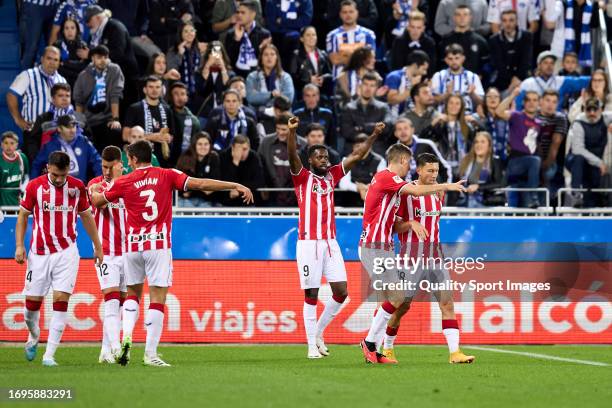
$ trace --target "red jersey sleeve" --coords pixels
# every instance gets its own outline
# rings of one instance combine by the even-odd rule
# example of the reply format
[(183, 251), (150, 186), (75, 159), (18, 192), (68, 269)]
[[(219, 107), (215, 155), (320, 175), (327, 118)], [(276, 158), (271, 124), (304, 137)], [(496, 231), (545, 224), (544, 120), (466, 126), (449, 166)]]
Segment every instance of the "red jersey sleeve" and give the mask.
[(125, 190), (123, 186), (125, 177), (123, 176), (111, 182), (111, 183), (106, 190), (105, 189), (102, 193), (107, 202), (113, 202), (122, 197), (125, 192)]
[(340, 163), (329, 168), (329, 172), (331, 175), (333, 179), (334, 186), (336, 186), (342, 178), (346, 175), (345, 170), (343, 164), (343, 162)]
[(84, 184), (80, 183), (78, 187), (79, 189), (79, 199), (77, 205), (77, 209), (79, 213), (81, 213), (90, 209), (90, 204), (88, 194)]
[(304, 167), (303, 166), (297, 175), (291, 174), (292, 179), (295, 187), (299, 185), (304, 184), (307, 182), (309, 175), (310, 172)]
[(407, 182), (399, 176), (387, 171), (379, 181), (381, 184), (380, 189), (386, 192), (393, 194), (397, 192), (405, 185), (410, 183)]
[(179, 170), (175, 169), (169, 169), (168, 172), (172, 182), (172, 185), (175, 190), (186, 191), (186, 183), (189, 178), (186, 174)]
[(33, 212), (36, 201), (36, 187), (34, 181), (27, 184), (24, 196), (22, 198), (20, 205), (21, 207), (29, 212)]

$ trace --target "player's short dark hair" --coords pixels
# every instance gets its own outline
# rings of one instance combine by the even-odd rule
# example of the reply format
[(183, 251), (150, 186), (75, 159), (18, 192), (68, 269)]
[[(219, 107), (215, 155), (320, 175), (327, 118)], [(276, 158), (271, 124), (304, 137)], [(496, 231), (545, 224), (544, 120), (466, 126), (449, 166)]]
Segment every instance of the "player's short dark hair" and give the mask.
[(430, 63), (430, 59), (428, 55), (428, 54), (421, 50), (416, 50), (412, 52), (411, 52), (407, 59), (406, 65), (410, 65), (415, 64), (418, 66), (421, 66), (425, 64), (425, 63), (429, 64)]
[(159, 76), (155, 75), (150, 75), (145, 78), (143, 86), (145, 87), (151, 82), (162, 82), (162, 80)]
[(152, 157), (152, 149), (148, 141), (140, 140), (133, 143), (128, 146), (127, 151), (128, 156), (135, 157), (139, 163), (151, 163)]
[(500, 16), (502, 17), (507, 14), (515, 14), (513, 15), (517, 16), (517, 11), (513, 9), (507, 9), (503, 11), (502, 11)]
[(352, 6), (358, 9), (356, 2), (353, 0), (342, 0), (340, 4), (340, 10), (345, 6)]
[(419, 93), (422, 88), (426, 88), (430, 86), (427, 83), (423, 82), (417, 84), (410, 89), (410, 96), (413, 101), (417, 95), (418, 96)]
[(292, 116), (287, 113), (282, 113), (282, 114), (276, 117), (275, 120), (275, 125), (288, 125), (291, 117)]
[(101, 156), (102, 160), (109, 161), (107, 162), (117, 161), (121, 161), (121, 150), (119, 147), (112, 145), (108, 146), (106, 146), (103, 150)]
[(286, 111), (290, 111), (291, 107), (291, 102), (286, 96), (282, 95), (279, 95), (274, 97), (273, 102), (273, 108), (275, 108), (285, 112)]
[(459, 54), (461, 55), (465, 55), (464, 49), (461, 45), (454, 43), (449, 45), (445, 48), (444, 53), (445, 57), (449, 55), (455, 55)]
[(440, 161), (439, 158), (435, 155), (431, 153), (422, 153), (417, 156), (416, 161), (417, 167), (421, 167), (424, 166), (429, 163), (438, 163), (439, 165)]
[(51, 88), (51, 96), (53, 97), (61, 90), (71, 93), (71, 86), (67, 83), (55, 83)]
[(48, 165), (57, 167), (60, 170), (65, 170), (69, 168), (70, 164), (70, 158), (66, 152), (60, 151), (55, 151), (49, 154), (48, 161)]
[(548, 89), (543, 92), (542, 97), (543, 98), (547, 96), (555, 96), (558, 100), (560, 96), (558, 91), (557, 91), (553, 89)]
[(402, 157), (408, 158), (412, 157), (412, 152), (409, 148), (402, 144), (394, 144), (388, 148), (386, 152), (386, 159), (388, 163), (396, 162), (400, 161)]
[(233, 146), (237, 144), (248, 144), (250, 147), (250, 140), (246, 135), (242, 134), (238, 134), (232, 139), (231, 144)]
[(311, 132), (316, 131), (322, 131), (325, 135), (325, 127), (319, 123), (315, 122), (313, 122), (308, 125), (306, 129), (306, 135), (304, 136), (308, 136)]
[(315, 144), (311, 146), (310, 145), (307, 151), (308, 158), (312, 157), (318, 150), (324, 150), (327, 152), (328, 152), (328, 148), (324, 145), (320, 144)]
[(5, 139), (10, 138), (17, 142), (18, 143), (19, 142), (19, 138), (17, 134), (15, 132), (11, 131), (5, 131), (0, 137), (0, 142), (3, 142)]
[(110, 54), (108, 47), (102, 44), (91, 49), (90, 54), (91, 58), (95, 55), (106, 56), (107, 58)]
[(362, 83), (365, 81), (373, 81), (377, 83), (378, 86), (379, 82), (379, 78), (375, 73), (368, 71), (363, 76), (361, 81)]
[(239, 2), (239, 6), (243, 6), (246, 7), (252, 11), (255, 12), (257, 11), (257, 3), (253, 0), (244, 0)]

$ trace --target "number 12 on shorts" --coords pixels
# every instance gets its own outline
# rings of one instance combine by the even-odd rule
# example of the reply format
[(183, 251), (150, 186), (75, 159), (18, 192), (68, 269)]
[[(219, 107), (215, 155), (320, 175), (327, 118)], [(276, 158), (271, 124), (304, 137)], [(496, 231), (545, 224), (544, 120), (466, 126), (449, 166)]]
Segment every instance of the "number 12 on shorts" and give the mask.
[(108, 266), (106, 263), (103, 263), (97, 266), (97, 267), (99, 271), (101, 278), (102, 276), (106, 276), (109, 274), (107, 270)]

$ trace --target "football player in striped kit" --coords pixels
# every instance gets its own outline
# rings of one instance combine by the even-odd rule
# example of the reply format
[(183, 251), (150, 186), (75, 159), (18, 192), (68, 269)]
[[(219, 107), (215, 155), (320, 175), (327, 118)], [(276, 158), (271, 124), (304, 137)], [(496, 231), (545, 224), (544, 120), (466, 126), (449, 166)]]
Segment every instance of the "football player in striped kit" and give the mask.
[[(394, 229), (398, 234), (401, 247), (400, 256), (408, 255), (412, 260), (420, 257), (424, 260), (429, 259), (444, 260), (439, 236), (440, 228), (439, 224), (444, 200), (444, 194), (440, 192), (436, 194), (418, 197), (409, 195), (403, 197), (397, 214), (401, 221), (397, 221)], [(442, 315), (442, 330), (447, 342), (450, 354), (449, 363), (472, 363), (476, 357), (464, 355), (459, 348), (459, 327), (455, 316), (452, 292), (448, 291), (440, 291), (435, 293)], [(393, 346), (402, 316), (408, 311), (416, 291), (408, 291), (404, 301), (393, 314), (388, 323), (384, 337), (382, 354), (391, 361), (397, 362)], [(418, 179), (411, 183), (415, 185), (436, 185), (440, 164), (438, 157), (429, 153), (422, 153), (417, 158), (417, 169)], [(445, 268), (430, 270), (421, 266), (409, 280), (415, 283), (418, 287), (419, 281), (425, 279), (436, 282), (448, 281), (450, 278)]]
[[(323, 145), (311, 145), (308, 150), (309, 170), (303, 166), (296, 147), (296, 132), (299, 125), (299, 119), (293, 116), (289, 121), (290, 134), (287, 140), (288, 153), (292, 176), (299, 208), (298, 240), (296, 250), (296, 255), (301, 286), (305, 293), (303, 315), (308, 345), (308, 358), (314, 359), (329, 355), (329, 351), (323, 340), (323, 332), (340, 310), (347, 296), (347, 277), (341, 250), (336, 240), (334, 197), (334, 190), (339, 182), (355, 164), (366, 156), (376, 139), (384, 129), (384, 123), (377, 123), (373, 132), (359, 150), (353, 152), (339, 164), (330, 166), (328, 149)], [(327, 303), (321, 316), (317, 322), (317, 307), (318, 293), (323, 275), (330, 285), (333, 295)]]

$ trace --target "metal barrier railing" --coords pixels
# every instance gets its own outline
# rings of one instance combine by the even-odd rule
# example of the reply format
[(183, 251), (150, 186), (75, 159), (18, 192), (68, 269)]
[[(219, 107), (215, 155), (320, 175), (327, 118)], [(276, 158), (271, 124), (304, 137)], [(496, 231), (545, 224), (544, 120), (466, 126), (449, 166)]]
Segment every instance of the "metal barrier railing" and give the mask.
[(564, 206), (564, 195), (574, 193), (583, 193), (587, 192), (612, 194), (612, 188), (593, 188), (589, 189), (583, 188), (576, 188), (566, 187), (558, 190), (557, 195), (557, 205), (556, 212), (560, 215), (580, 215), (589, 214), (612, 215), (612, 207), (599, 207), (579, 208), (575, 208), (571, 206)]

